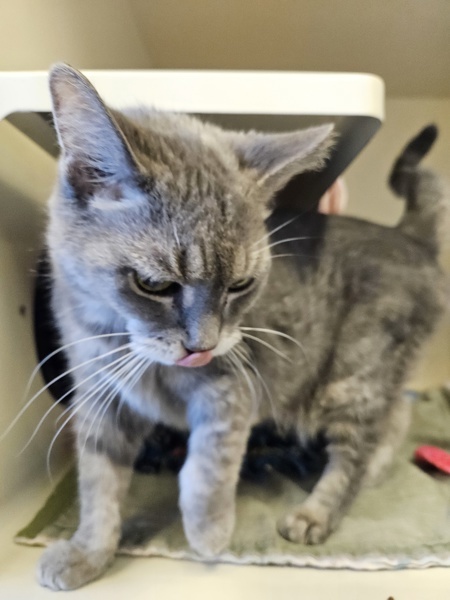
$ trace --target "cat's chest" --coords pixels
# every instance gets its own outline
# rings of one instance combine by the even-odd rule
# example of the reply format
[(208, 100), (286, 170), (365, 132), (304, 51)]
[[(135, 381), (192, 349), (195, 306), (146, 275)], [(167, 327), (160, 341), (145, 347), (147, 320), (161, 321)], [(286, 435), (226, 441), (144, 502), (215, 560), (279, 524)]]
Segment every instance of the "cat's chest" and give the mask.
[(187, 429), (187, 420), (186, 416), (187, 408), (187, 399), (176, 388), (168, 386), (155, 369), (148, 369), (132, 387), (123, 391), (122, 396), (132, 410), (144, 418), (155, 423), (162, 423), (180, 429)]

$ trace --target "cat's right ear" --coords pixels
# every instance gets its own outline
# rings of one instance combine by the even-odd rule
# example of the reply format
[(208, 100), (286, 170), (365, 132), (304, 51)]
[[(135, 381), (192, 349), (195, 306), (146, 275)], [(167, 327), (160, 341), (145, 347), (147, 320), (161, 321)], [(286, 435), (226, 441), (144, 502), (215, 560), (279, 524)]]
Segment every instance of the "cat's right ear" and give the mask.
[(252, 174), (261, 190), (271, 197), (286, 185), (295, 176), (306, 171), (314, 171), (322, 169), (325, 165), (335, 141), (334, 124), (328, 124), (285, 133), (237, 132), (227, 132), (226, 136), (238, 158), (241, 168)]
[(100, 187), (114, 189), (116, 198), (120, 196), (119, 188), (125, 185), (130, 186), (139, 172), (138, 164), (128, 144), (114, 118), (91, 83), (80, 72), (66, 64), (55, 64), (51, 70), (49, 79), (54, 121), (62, 154), (64, 174), (66, 180), (77, 198), (85, 200), (96, 193)]

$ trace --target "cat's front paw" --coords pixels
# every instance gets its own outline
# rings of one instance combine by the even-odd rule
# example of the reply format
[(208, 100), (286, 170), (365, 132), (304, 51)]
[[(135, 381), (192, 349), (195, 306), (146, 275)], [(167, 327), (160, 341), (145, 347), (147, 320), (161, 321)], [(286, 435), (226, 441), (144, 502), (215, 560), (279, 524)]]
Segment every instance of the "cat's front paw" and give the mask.
[(332, 531), (330, 515), (325, 510), (313, 509), (306, 507), (299, 507), (286, 515), (279, 520), (277, 526), (278, 531), (282, 537), (291, 542), (313, 545), (323, 543)]
[(228, 546), (234, 527), (235, 522), (234, 511), (229, 510), (218, 516), (211, 517), (207, 519), (190, 519), (186, 515), (183, 520), (184, 530), (188, 541), (191, 548), (197, 552), (203, 557), (208, 559), (213, 558), (219, 554)]
[(113, 559), (113, 553), (97, 551), (92, 553), (85, 553), (70, 541), (66, 540), (62, 540), (57, 542), (45, 550), (38, 563), (37, 570), (37, 579), (40, 584), (53, 590), (71, 590), (82, 586), (96, 578), (105, 571), (107, 567)]

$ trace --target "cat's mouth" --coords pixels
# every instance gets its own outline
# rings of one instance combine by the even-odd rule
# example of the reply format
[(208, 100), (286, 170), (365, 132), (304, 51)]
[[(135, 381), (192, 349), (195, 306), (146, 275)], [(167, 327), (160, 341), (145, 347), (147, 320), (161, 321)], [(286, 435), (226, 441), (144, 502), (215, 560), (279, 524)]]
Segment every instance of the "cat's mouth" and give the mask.
[(241, 339), (241, 333), (239, 329), (234, 329), (229, 332), (222, 333), (217, 344), (213, 347), (206, 350), (201, 349), (189, 350), (185, 346), (180, 340), (166, 341), (162, 337), (147, 337), (140, 334), (132, 334), (132, 346), (135, 353), (154, 362), (170, 366), (177, 366), (189, 368), (199, 368), (207, 365), (215, 358), (223, 355), (229, 352)]
[(189, 351), (181, 343), (177, 342), (165, 344), (155, 343), (155, 339), (136, 336), (132, 342), (134, 352), (138, 355), (148, 359), (153, 362), (164, 364), (168, 366), (177, 366), (191, 368), (202, 367), (210, 363), (216, 355), (217, 346), (207, 350)]
[(177, 360), (175, 364), (178, 366), (187, 367), (201, 367), (205, 366), (210, 363), (214, 356), (211, 350), (196, 352), (190, 353), (186, 356), (182, 358)]

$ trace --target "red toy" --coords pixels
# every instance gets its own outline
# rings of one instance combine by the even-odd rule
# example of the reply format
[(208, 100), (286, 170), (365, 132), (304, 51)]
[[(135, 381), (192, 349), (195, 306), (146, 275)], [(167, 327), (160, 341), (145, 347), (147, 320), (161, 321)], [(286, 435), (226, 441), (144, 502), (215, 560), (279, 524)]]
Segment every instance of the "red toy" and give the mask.
[(450, 454), (442, 449), (434, 446), (424, 446), (417, 448), (414, 454), (415, 460), (420, 463), (427, 463), (433, 466), (443, 472), (450, 475)]

